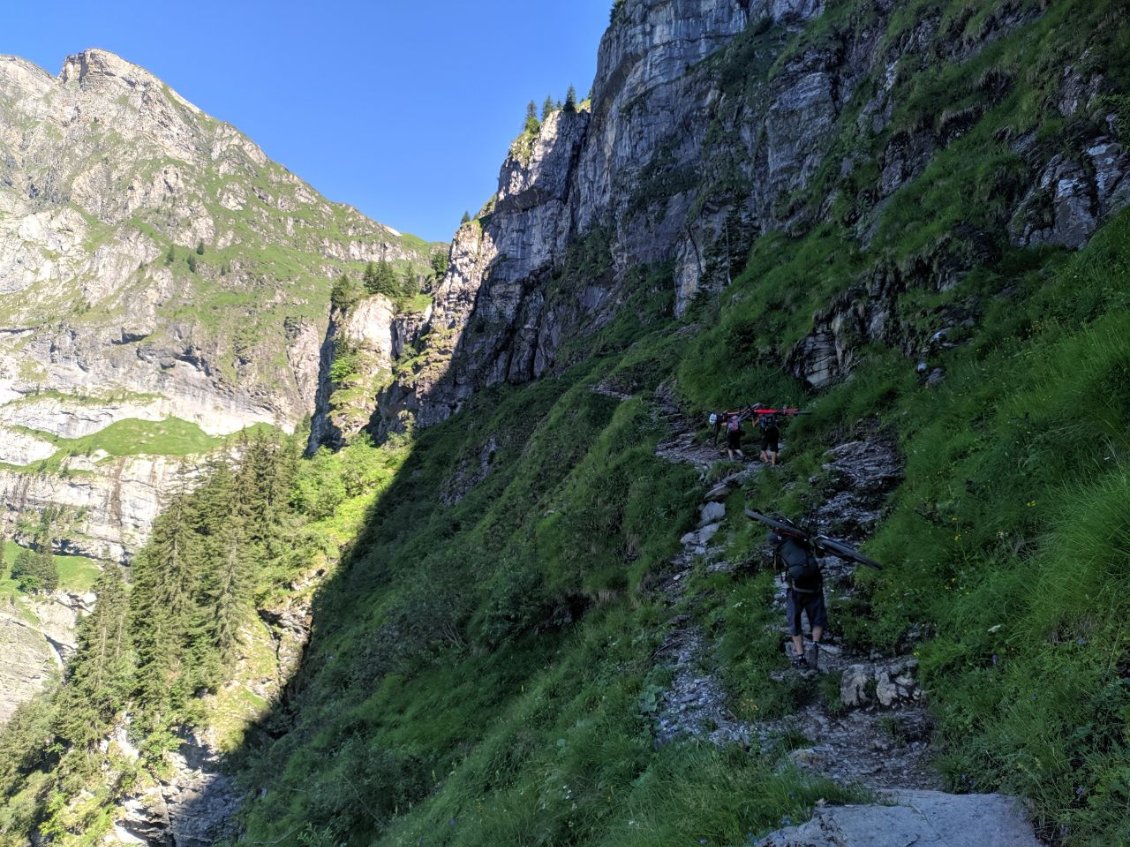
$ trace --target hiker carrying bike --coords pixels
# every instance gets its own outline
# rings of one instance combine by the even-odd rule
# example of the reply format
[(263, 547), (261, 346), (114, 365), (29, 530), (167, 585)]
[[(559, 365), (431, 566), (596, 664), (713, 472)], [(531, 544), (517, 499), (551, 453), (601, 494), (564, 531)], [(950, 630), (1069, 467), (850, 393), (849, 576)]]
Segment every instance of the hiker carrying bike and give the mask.
[(777, 415), (773, 414), (758, 415), (757, 426), (761, 434), (761, 444), (760, 459), (762, 463), (766, 463), (776, 466), (779, 452), (780, 430)]
[[(819, 643), (827, 623), (827, 615), (823, 591), (823, 579), (819, 564), (806, 538), (790, 535), (774, 530), (769, 534), (769, 541), (774, 547), (775, 562), (782, 571), (788, 588), (786, 602), (786, 615), (789, 632), (794, 649), (792, 664), (798, 670), (818, 667), (819, 657)], [(813, 641), (813, 661), (811, 667), (806, 659), (801, 620), (802, 614), (807, 616)]]

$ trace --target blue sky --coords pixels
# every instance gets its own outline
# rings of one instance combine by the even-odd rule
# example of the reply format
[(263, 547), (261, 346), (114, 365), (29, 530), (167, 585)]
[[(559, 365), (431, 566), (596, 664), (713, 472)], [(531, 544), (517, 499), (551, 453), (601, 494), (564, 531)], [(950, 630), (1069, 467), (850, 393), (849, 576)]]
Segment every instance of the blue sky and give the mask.
[(562, 100), (570, 83), (583, 98), (593, 82), (599, 38), (607, 24), (611, 0), (484, 0), (418, 0), (408, 3), (385, 0), (226, 0), (105, 0), (81, 3), (5, 0), (0, 52), (21, 56), (57, 75), (66, 56), (92, 46), (109, 50), (148, 69), (209, 114), (235, 125), (274, 158), (333, 200), (349, 203), (376, 220), (432, 240), (449, 241), (464, 210), (474, 213), (496, 188), (497, 175), (510, 141), (520, 131), (530, 99), (540, 106), (548, 93)]

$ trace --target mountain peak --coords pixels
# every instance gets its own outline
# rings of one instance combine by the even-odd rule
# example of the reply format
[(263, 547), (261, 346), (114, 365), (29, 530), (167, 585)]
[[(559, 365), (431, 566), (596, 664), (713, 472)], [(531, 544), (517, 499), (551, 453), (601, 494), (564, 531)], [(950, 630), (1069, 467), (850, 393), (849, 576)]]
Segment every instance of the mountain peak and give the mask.
[(200, 109), (173, 91), (152, 73), (140, 66), (132, 63), (109, 51), (97, 48), (90, 48), (66, 57), (58, 81), (65, 86), (76, 86), (83, 90), (96, 89), (105, 86), (120, 86), (130, 90), (139, 89), (157, 89), (167, 93), (180, 103), (198, 114)]

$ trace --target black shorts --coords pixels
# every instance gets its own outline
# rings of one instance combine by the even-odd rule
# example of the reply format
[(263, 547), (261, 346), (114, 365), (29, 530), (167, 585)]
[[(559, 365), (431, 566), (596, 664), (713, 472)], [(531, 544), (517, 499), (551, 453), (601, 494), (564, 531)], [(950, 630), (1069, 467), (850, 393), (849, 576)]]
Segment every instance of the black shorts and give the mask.
[(742, 434), (740, 430), (727, 430), (727, 448), (733, 450), (739, 450), (740, 448)]
[(827, 614), (822, 590), (812, 593), (802, 593), (789, 589), (787, 593), (786, 610), (787, 621), (790, 635), (802, 635), (801, 618), (802, 612), (806, 614), (811, 628), (825, 628), (827, 624)]
[(761, 448), (763, 451), (774, 452), (779, 452), (779, 430), (769, 430), (762, 433)]

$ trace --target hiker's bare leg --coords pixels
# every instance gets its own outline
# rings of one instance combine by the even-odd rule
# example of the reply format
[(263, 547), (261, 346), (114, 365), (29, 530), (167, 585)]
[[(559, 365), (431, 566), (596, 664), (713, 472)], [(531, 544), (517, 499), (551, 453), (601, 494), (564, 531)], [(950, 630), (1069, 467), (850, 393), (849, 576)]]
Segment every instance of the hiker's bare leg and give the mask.
[(802, 635), (794, 635), (792, 638), (794, 649), (794, 658), (801, 658), (805, 655)]

